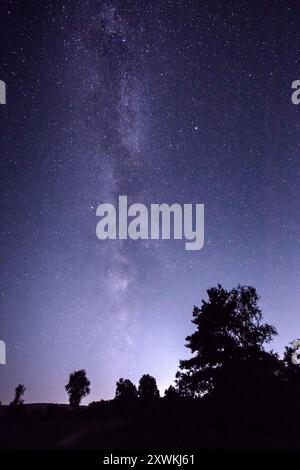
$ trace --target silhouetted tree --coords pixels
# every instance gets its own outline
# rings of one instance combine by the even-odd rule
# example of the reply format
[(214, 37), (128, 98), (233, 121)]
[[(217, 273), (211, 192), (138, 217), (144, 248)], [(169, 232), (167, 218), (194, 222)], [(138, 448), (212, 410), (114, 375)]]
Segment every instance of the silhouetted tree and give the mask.
[(16, 387), (15, 392), (15, 397), (13, 401), (11, 402), (11, 406), (16, 407), (23, 405), (24, 401), (22, 398), (23, 394), (24, 395), (26, 388), (21, 384), (20, 384)]
[(69, 395), (69, 399), (70, 405), (74, 408), (79, 407), (81, 401), (83, 397), (84, 397), (90, 393), (90, 382), (87, 377), (85, 370), (80, 370), (70, 374), (68, 385), (65, 386), (65, 389)]
[(191, 359), (180, 361), (180, 371), (177, 375), (177, 389), (193, 396), (198, 396), (211, 391), (228, 379), (228, 383), (232, 384), (238, 380), (238, 375), (243, 371), (245, 376), (251, 370), (262, 364), (274, 372), (272, 368), (277, 360), (276, 355), (266, 352), (263, 348), (263, 344), (270, 341), (277, 332), (273, 326), (262, 323), (262, 314), (258, 304), (259, 297), (254, 287), (240, 286), (229, 291), (219, 285), (216, 287), (208, 289), (208, 301), (202, 300), (202, 306), (193, 308), (193, 323), (197, 326), (197, 330), (191, 335), (186, 338), (188, 347), (195, 354)]
[(116, 389), (115, 398), (120, 400), (124, 400), (128, 401), (136, 399), (138, 396), (138, 394), (136, 386), (128, 379), (125, 379), (121, 378), (117, 381), (116, 385)]
[(144, 374), (140, 379), (139, 383), (138, 392), (139, 398), (143, 399), (144, 400), (149, 400), (157, 398), (159, 398), (159, 391), (157, 387), (156, 380), (156, 379), (148, 374)]

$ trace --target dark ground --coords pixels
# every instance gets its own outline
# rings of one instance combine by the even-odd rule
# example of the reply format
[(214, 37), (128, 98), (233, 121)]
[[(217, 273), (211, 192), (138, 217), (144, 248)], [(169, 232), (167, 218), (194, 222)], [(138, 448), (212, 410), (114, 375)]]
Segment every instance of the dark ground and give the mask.
[(163, 398), (150, 403), (142, 403), (138, 401), (134, 403), (98, 402), (73, 412), (67, 405), (24, 405), (18, 416), (8, 414), (8, 407), (1, 406), (0, 411), (0, 449), (7, 449), (117, 449), (234, 449), (300, 449), (300, 426), (294, 422), (293, 426), (289, 425), (289, 418), (286, 419), (270, 407), (256, 413), (233, 409), (229, 405), (220, 407), (203, 399), (196, 401), (182, 400), (168, 401)]

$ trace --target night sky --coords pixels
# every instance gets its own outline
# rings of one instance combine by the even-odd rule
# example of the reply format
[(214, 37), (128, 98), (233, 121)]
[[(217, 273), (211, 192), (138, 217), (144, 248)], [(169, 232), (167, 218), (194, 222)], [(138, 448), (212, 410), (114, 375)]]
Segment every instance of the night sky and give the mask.
[[(254, 285), (260, 295), (265, 321), (275, 325), (280, 334), (270, 346), (280, 353), (291, 340), (299, 338), (300, 266), (300, 107), (291, 103), (291, 83), (300, 78), (300, 5), (298, 1), (262, 0), (258, 1), (126, 0), (4, 1), (0, 5), (0, 77), (7, 85), (7, 105), (0, 105), (1, 194), (0, 337), (7, 345), (7, 366), (0, 366), (0, 400), (7, 404), (13, 397), (14, 389), (20, 382), (26, 386), (25, 402), (67, 402), (65, 387), (70, 372), (84, 367), (91, 382), (91, 393), (84, 402), (114, 397), (115, 381), (124, 376), (136, 383), (143, 373), (154, 375), (162, 392), (173, 380), (180, 360), (190, 354), (184, 346), (186, 335), (195, 330), (191, 322), (193, 304), (199, 305), (209, 287), (221, 282), (227, 289), (240, 284)], [(205, 244), (201, 251), (186, 251), (181, 240), (98, 240), (96, 236), (96, 208), (101, 202), (117, 203), (119, 195), (127, 195), (130, 203), (205, 204)]]

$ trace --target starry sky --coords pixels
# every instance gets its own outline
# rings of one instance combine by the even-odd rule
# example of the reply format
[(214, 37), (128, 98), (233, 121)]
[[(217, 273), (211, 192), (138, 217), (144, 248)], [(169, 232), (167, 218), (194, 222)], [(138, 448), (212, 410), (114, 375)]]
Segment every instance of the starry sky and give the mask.
[[(67, 402), (64, 388), (70, 372), (84, 367), (91, 382), (91, 395), (83, 402), (114, 397), (115, 381), (124, 376), (136, 383), (143, 373), (154, 374), (161, 392), (174, 380), (179, 360), (190, 355), (184, 346), (186, 335), (195, 330), (191, 322), (193, 305), (199, 305), (209, 287), (221, 282), (227, 289), (240, 284), (255, 285), (260, 295), (265, 320), (275, 325), (279, 334), (270, 347), (281, 353), (287, 343), (300, 336), (299, 311), (300, 289), (299, 211), (300, 193), (300, 108), (291, 102), (291, 83), (300, 77), (300, 3), (295, 0), (225, 1), (209, 0), (67, 0), (39, 1), (3, 0), (0, 7), (1, 44), (0, 77), (7, 85), (7, 104), (0, 106), (1, 193), (0, 248), (0, 337), (7, 345), (7, 366), (0, 366), (0, 401), (9, 402), (18, 383), (26, 385), (26, 402)], [(103, 202), (117, 203), (118, 195), (127, 195), (129, 203), (205, 204), (205, 244), (201, 251), (186, 251), (181, 240), (98, 240), (96, 236), (96, 207)]]

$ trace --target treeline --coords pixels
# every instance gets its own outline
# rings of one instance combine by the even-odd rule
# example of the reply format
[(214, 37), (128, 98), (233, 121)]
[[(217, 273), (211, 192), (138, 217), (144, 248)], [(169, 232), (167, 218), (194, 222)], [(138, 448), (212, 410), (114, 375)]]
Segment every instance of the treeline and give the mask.
[[(275, 416), (286, 422), (300, 423), (299, 393), (300, 389), (300, 367), (297, 360), (297, 342), (286, 347), (283, 358), (273, 351), (267, 351), (264, 346), (271, 342), (277, 332), (273, 326), (263, 322), (258, 295), (254, 287), (242, 286), (228, 290), (219, 285), (207, 290), (208, 300), (203, 300), (200, 307), (194, 307), (192, 322), (196, 330), (186, 338), (186, 345), (192, 352), (190, 359), (180, 361), (174, 384), (165, 391), (163, 403), (176, 402), (176, 406), (180, 408), (179, 402), (203, 404), (218, 411), (218, 416), (226, 420), (226, 416), (235, 417), (262, 417), (272, 424)], [(115, 399), (106, 403), (114, 402), (114, 409), (122, 409), (116, 403), (125, 403), (128, 409), (134, 403), (149, 403), (159, 399), (160, 394), (154, 377), (146, 374), (141, 377), (138, 387), (128, 379), (120, 378), (116, 384)], [(65, 387), (72, 409), (78, 409), (83, 398), (90, 393), (90, 382), (84, 369), (70, 373), (69, 380)], [(10, 406), (10, 410), (19, 410), (23, 405), (24, 385), (19, 385), (16, 390), (16, 395)], [(104, 401), (89, 404), (89, 410), (104, 410)]]

